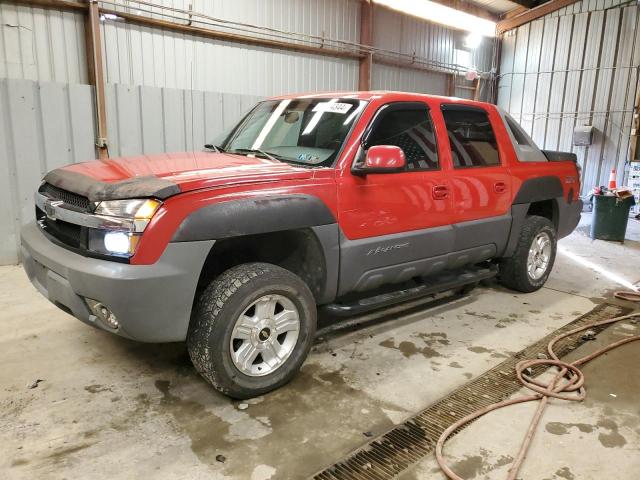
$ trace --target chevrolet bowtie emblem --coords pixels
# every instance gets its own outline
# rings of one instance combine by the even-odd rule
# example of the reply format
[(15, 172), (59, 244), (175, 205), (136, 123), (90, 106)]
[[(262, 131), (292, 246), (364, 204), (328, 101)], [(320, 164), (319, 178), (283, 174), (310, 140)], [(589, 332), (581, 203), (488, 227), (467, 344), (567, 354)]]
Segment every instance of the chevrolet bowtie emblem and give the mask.
[(51, 220), (55, 221), (56, 219), (56, 207), (64, 203), (63, 201), (57, 200), (58, 201), (47, 200), (44, 206), (45, 208), (45, 213), (47, 217)]

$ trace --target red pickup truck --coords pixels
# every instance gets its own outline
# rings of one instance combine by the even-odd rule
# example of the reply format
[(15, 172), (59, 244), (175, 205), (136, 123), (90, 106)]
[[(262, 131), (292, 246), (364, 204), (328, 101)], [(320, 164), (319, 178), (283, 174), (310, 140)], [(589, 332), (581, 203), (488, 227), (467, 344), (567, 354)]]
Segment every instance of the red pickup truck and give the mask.
[(357, 92), (281, 97), (259, 102), (237, 125), (203, 152), (165, 154), (103, 160), (70, 165), (47, 173), (35, 196), (35, 221), (22, 230), (23, 265), (34, 285), (51, 301), (87, 324), (136, 340), (151, 342), (186, 341), (194, 366), (215, 388), (232, 397), (247, 398), (277, 388), (292, 378), (308, 354), (316, 327), (317, 306), (338, 314), (350, 314), (441, 291), (466, 287), (496, 274), (505, 286), (528, 293), (544, 285), (554, 262), (557, 239), (569, 234), (580, 220), (579, 171), (573, 154), (541, 151), (511, 117), (494, 105), (452, 98), (393, 92)]

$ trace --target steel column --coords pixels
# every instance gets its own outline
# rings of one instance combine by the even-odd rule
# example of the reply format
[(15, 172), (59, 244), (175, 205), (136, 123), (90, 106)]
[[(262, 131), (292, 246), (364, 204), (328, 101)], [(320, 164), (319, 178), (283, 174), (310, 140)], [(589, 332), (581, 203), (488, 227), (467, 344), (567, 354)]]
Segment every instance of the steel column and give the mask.
[[(373, 40), (373, 6), (371, 0), (364, 0), (361, 2), (360, 17), (360, 44), (368, 47), (372, 46)], [(360, 59), (359, 66), (359, 77), (358, 88), (362, 91), (366, 91), (371, 89), (371, 82), (372, 70), (373, 54), (370, 52)]]
[(98, 155), (100, 159), (109, 158), (107, 135), (106, 103), (105, 96), (105, 84), (102, 54), (99, 14), (99, 9), (97, 0), (88, 0), (88, 6), (87, 14), (85, 18), (85, 33), (87, 62), (89, 81), (94, 86), (95, 105), (97, 128), (96, 127), (97, 136), (95, 144), (98, 150)]

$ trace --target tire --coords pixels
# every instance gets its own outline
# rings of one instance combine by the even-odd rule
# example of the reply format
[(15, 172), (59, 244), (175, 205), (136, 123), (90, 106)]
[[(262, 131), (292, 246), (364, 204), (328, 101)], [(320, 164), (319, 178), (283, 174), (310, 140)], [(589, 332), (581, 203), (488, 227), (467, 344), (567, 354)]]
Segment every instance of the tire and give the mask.
[[(316, 328), (316, 308), (313, 295), (304, 281), (291, 272), (275, 265), (264, 263), (248, 263), (236, 266), (226, 271), (208, 285), (197, 300), (187, 336), (187, 345), (190, 357), (197, 371), (215, 388), (224, 394), (237, 399), (245, 399), (261, 395), (285, 384), (297, 373), (311, 348)], [(295, 313), (297, 317), (298, 327), (295, 331)], [(257, 349), (260, 353), (252, 357)]]
[[(546, 282), (554, 264), (557, 248), (557, 237), (555, 229), (551, 221), (546, 218), (538, 216), (530, 216), (525, 219), (513, 256), (500, 260), (498, 279), (502, 285), (517, 291), (528, 293), (540, 289)], [(532, 249), (534, 240), (542, 236), (548, 239), (549, 245), (548, 260), (543, 268), (545, 262), (541, 260), (546, 255), (539, 255), (536, 260), (538, 267), (533, 268), (533, 274), (528, 270), (531, 265), (529, 261), (529, 254)]]

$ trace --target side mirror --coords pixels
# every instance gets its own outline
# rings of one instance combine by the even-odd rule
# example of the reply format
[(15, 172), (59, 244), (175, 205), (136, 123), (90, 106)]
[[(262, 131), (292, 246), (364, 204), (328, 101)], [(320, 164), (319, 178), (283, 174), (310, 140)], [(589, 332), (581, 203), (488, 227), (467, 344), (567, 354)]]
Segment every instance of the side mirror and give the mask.
[(355, 171), (363, 176), (369, 173), (391, 173), (403, 171), (406, 165), (406, 159), (403, 150), (397, 146), (387, 145), (377, 145), (369, 148), (367, 152), (364, 164), (358, 167)]

